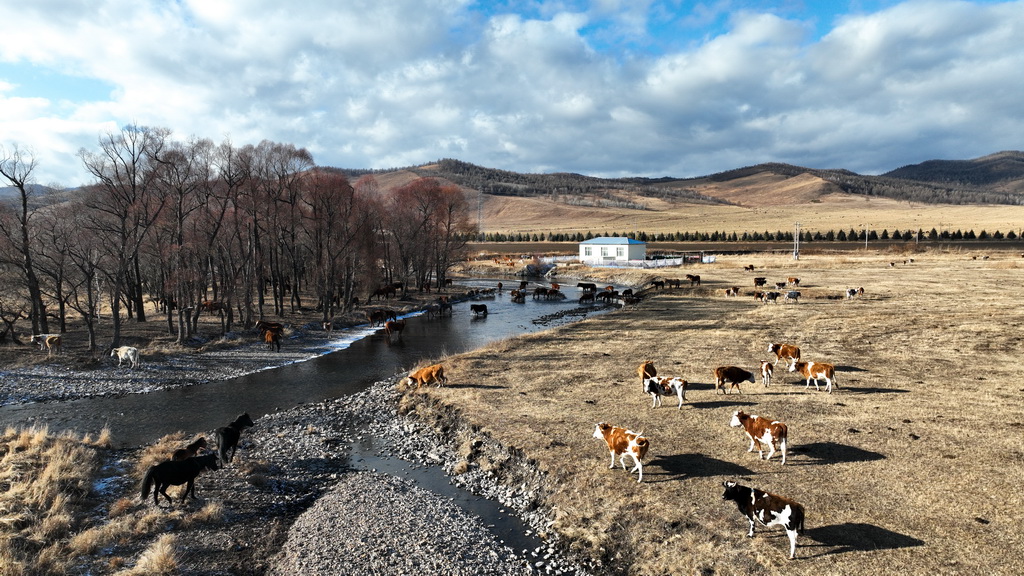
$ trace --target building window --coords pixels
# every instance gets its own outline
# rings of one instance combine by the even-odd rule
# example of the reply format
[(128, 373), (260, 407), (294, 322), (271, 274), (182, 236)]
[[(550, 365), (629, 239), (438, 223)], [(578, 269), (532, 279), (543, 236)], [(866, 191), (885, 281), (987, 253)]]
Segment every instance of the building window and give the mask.
[(601, 247), (601, 256), (603, 257), (607, 257), (608, 255), (608, 248), (606, 247)]
[(584, 250), (584, 256), (592, 256), (592, 247), (588, 246), (585, 246), (583, 250)]
[(624, 247), (616, 247), (616, 256), (620, 258), (625, 256)]

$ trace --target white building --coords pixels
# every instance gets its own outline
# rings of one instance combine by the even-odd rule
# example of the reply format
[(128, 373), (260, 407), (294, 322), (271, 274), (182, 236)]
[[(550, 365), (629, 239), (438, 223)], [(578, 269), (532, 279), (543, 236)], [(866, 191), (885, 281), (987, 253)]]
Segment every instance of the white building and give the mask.
[(584, 241), (579, 244), (579, 261), (591, 265), (599, 265), (614, 262), (643, 261), (646, 257), (646, 243), (638, 240), (622, 237), (600, 237)]

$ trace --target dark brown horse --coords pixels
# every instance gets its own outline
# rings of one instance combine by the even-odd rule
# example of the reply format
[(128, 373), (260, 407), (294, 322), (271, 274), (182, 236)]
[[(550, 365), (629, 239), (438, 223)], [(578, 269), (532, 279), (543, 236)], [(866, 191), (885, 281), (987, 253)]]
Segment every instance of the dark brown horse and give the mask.
[(222, 465), (229, 463), (233, 458), (241, 433), (244, 428), (254, 426), (254, 423), (247, 412), (239, 416), (231, 423), (224, 427), (218, 428), (215, 432), (217, 447), (217, 454)]
[(186, 488), (179, 499), (182, 503), (189, 494), (195, 499), (195, 479), (203, 469), (218, 470), (217, 455), (213, 454), (201, 455), (178, 461), (172, 460), (155, 465), (150, 468), (144, 478), (141, 492), (141, 496), (144, 501), (148, 496), (151, 486), (155, 486), (154, 495), (154, 504), (159, 506), (158, 495), (163, 495), (171, 506), (173, 502), (165, 490), (172, 485), (186, 484)]

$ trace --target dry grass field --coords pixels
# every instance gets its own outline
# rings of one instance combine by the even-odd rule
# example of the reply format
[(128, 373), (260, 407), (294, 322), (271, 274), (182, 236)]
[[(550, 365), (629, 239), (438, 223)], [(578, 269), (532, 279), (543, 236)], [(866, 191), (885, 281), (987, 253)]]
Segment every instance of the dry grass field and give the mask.
[[(1024, 318), (1018, 291), (1024, 276), (1024, 261), (1017, 252), (980, 257), (964, 251), (932, 251), (914, 254), (914, 262), (891, 267), (889, 253), (808, 255), (797, 261), (777, 256), (720, 257), (716, 264), (660, 272), (669, 278), (699, 272), (704, 286), (650, 293), (637, 308), (592, 318), (573, 325), (498, 343), (480, 351), (444, 359), (450, 384), (425, 392), (442, 403), (452, 405), (484, 433), (534, 459), (547, 476), (547, 503), (556, 513), (556, 529), (578, 549), (602, 560), (612, 574), (1019, 574), (1024, 568), (1019, 512), (1024, 506), (1023, 385), (1019, 376)], [(712, 368), (732, 364), (754, 371), (771, 341), (799, 344), (805, 359), (835, 363), (839, 388), (831, 395), (809, 388), (780, 364), (771, 388), (744, 383), (741, 394), (715, 394)], [(733, 503), (720, 499), (725, 479), (793, 498), (807, 507), (806, 531), (791, 562), (783, 530), (759, 528), (756, 538), (746, 539), (747, 524)], [(728, 426), (732, 413), (737, 409), (786, 422), (790, 428), (790, 455), (786, 466), (749, 454), (742, 431)], [(642, 484), (620, 468), (608, 470), (608, 450), (592, 433), (599, 420), (643, 432), (651, 441)], [(642, 391), (635, 367), (650, 358), (663, 376), (681, 375), (690, 384), (682, 411), (671, 397), (657, 410)], [(754, 275), (773, 281), (801, 278), (799, 304), (761, 304), (752, 299)], [(863, 286), (866, 294), (850, 301), (840, 297), (845, 288)], [(724, 289), (742, 286), (742, 297), (725, 297)]]
[[(787, 179), (779, 176), (761, 175), (724, 183), (708, 182), (695, 188), (701, 193), (733, 204), (729, 205), (694, 204), (623, 194), (625, 200), (647, 206), (646, 210), (609, 207), (572, 206), (543, 199), (483, 195), (480, 225), (481, 231), (503, 233), (572, 233), (578, 231), (617, 233), (640, 231), (654, 233), (723, 231), (727, 233), (792, 231), (796, 222), (800, 222), (803, 231), (821, 232), (868, 228), (875, 231), (916, 229), (944, 231), (967, 230), (1020, 234), (1024, 215), (1023, 206), (968, 205), (956, 206), (901, 202), (885, 198), (860, 196), (837, 192), (834, 185), (806, 175)], [(469, 199), (476, 206), (476, 193)]]

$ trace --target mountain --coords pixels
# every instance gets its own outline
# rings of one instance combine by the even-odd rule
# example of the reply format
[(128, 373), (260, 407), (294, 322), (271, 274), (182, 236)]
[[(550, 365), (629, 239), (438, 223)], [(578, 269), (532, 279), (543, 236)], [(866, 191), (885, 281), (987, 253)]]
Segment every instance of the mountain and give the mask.
[(494, 196), (533, 197), (577, 205), (644, 209), (647, 203), (660, 201), (749, 206), (773, 202), (796, 204), (810, 202), (829, 194), (848, 194), (930, 204), (1024, 204), (1024, 152), (1010, 151), (972, 160), (956, 161), (935, 160), (912, 166), (906, 166), (879, 176), (862, 175), (843, 169), (817, 169), (779, 163), (767, 163), (735, 169), (697, 178), (629, 178), (607, 179), (571, 173), (525, 174), (478, 166), (458, 160), (448, 159), (402, 170), (407, 176), (435, 177), (447, 180), (466, 189)]

